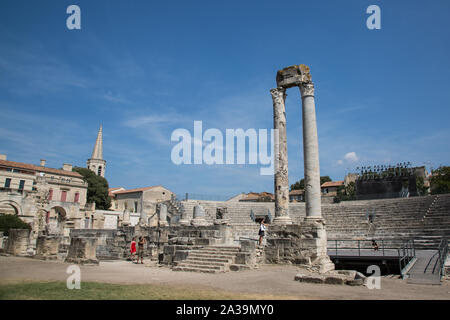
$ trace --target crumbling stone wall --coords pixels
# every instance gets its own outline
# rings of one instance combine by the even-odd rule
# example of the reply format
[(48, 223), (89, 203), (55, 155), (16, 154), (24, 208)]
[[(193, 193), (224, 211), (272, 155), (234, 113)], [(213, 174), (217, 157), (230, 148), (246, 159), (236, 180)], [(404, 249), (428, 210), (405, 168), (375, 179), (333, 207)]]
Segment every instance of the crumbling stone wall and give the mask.
[(97, 238), (91, 237), (72, 237), (70, 246), (68, 254), (64, 262), (70, 263), (83, 264), (94, 264), (98, 265), (99, 263), (96, 254), (97, 242)]
[(45, 260), (54, 260), (58, 258), (59, 249), (61, 241), (61, 236), (50, 236), (42, 235), (37, 238), (36, 250), (36, 254), (34, 258)]
[(28, 255), (27, 251), (29, 246), (29, 241), (30, 231), (26, 229), (10, 229), (8, 239), (5, 248), (5, 252), (12, 255), (21, 256), (26, 256)]
[(327, 241), (325, 229), (322, 223), (318, 223), (311, 221), (306, 221), (301, 225), (271, 226), (267, 236), (267, 245), (265, 249), (265, 259), (267, 263), (277, 263), (298, 264), (305, 265), (320, 272), (325, 272), (334, 269), (334, 265), (329, 258), (327, 254)]

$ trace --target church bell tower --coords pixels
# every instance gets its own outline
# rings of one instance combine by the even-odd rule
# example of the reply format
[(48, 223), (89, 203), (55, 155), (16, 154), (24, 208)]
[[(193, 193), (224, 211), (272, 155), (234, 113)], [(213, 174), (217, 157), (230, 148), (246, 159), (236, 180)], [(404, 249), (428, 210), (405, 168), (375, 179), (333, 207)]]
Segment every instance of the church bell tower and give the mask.
[(87, 160), (87, 168), (94, 172), (96, 174), (103, 177), (105, 176), (106, 162), (103, 158), (103, 152), (102, 145), (103, 141), (102, 136), (102, 125), (100, 125), (100, 126), (95, 144), (92, 154), (91, 158)]

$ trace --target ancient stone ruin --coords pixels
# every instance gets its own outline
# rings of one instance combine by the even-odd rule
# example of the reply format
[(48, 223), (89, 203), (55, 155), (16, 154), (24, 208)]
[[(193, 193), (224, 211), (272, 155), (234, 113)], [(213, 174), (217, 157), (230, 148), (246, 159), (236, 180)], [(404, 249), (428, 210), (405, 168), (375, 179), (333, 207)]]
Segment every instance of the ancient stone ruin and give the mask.
[[(317, 266), (322, 273), (335, 268), (327, 254), (327, 240), (324, 220), (321, 213), (320, 172), (319, 163), (319, 153), (314, 96), (314, 86), (311, 80), (310, 68), (304, 65), (288, 67), (279, 71), (276, 78), (277, 82), (277, 88), (271, 90), (273, 102), (274, 128), (279, 131), (275, 139), (275, 177), (274, 181), (275, 197), (275, 215), (268, 239), (271, 254), (269, 258), (275, 261), (287, 261), (306, 263)], [(292, 225), (292, 220), (289, 215), (289, 195), (288, 164), (285, 105), (286, 88), (299, 87), (302, 99), (304, 171), (305, 175), (306, 217), (300, 225)]]

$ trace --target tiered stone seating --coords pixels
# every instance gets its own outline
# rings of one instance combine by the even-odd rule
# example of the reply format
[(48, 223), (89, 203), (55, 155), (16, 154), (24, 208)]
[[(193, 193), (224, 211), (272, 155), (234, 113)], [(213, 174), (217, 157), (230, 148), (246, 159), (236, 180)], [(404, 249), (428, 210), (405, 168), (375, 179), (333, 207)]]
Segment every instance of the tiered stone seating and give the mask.
[[(322, 214), (325, 219), (329, 239), (374, 239), (378, 240), (407, 239), (414, 238), (417, 248), (425, 248), (429, 246), (436, 246), (441, 236), (450, 236), (450, 193), (445, 195), (405, 198), (352, 201), (348, 201), (337, 204), (322, 204)], [(226, 207), (228, 212), (229, 224), (233, 226), (235, 242), (242, 238), (248, 238), (257, 239), (258, 225), (250, 219), (250, 214), (252, 210), (257, 214), (263, 214), (269, 210), (274, 218), (274, 203), (254, 202), (236, 202), (202, 201), (192, 200), (182, 202), (183, 208), (187, 213), (189, 218), (192, 219), (193, 209), (196, 204), (202, 205), (206, 212), (206, 220), (213, 224), (217, 207)], [(294, 223), (300, 223), (305, 216), (305, 203), (290, 203), (290, 215)], [(368, 217), (374, 211), (375, 215), (372, 223), (370, 223)]]

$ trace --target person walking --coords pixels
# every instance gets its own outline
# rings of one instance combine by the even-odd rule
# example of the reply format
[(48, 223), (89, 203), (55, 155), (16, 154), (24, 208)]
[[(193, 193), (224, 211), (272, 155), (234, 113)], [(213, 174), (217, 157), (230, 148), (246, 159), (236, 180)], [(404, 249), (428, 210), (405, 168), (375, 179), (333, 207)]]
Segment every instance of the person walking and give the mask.
[(265, 234), (267, 224), (264, 223), (265, 221), (263, 218), (260, 224), (259, 233), (258, 232), (259, 236), (259, 244), (261, 247), (263, 239), (263, 238)]
[(145, 241), (144, 237), (140, 236), (139, 238), (138, 247), (138, 256), (136, 262), (139, 263), (139, 257), (141, 260), (141, 264), (143, 264), (144, 248)]
[(131, 243), (130, 250), (131, 262), (135, 262), (134, 261), (136, 257), (136, 237), (133, 237)]

